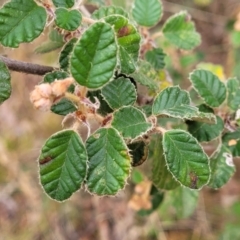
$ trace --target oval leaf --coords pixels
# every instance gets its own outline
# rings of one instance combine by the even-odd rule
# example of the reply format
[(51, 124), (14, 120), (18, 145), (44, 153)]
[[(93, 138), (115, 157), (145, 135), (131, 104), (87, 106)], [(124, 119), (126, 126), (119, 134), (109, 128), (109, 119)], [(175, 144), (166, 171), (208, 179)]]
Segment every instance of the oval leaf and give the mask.
[(11, 84), (11, 77), (7, 67), (6, 66), (4, 62), (0, 60), (0, 104), (2, 103), (10, 97), (12, 89)]
[(55, 80), (59, 80), (67, 78), (70, 75), (66, 72), (62, 71), (54, 71), (49, 73), (48, 73), (45, 75), (44, 76), (43, 83), (51, 83), (55, 81)]
[(60, 115), (65, 116), (70, 113), (75, 112), (77, 109), (77, 107), (69, 100), (65, 98), (62, 98), (59, 102), (51, 106), (51, 111), (55, 113), (56, 114)]
[(184, 90), (181, 90), (178, 85), (173, 87), (169, 87), (165, 89), (158, 94), (154, 100), (152, 108), (152, 112), (154, 115), (161, 116), (161, 115), (166, 116), (183, 119), (197, 119), (203, 121), (211, 122), (215, 122), (215, 116), (211, 113), (207, 113), (199, 112), (198, 108), (191, 105), (190, 106), (191, 103), (189, 93)]
[(102, 90), (102, 94), (104, 98), (112, 109), (117, 109), (123, 106), (133, 105), (137, 99), (137, 95), (135, 87), (131, 82), (130, 80), (125, 78), (121, 77), (107, 84)]
[(44, 42), (38, 47), (34, 50), (37, 53), (47, 53), (55, 50), (62, 47), (64, 44), (63, 36), (55, 29), (53, 29), (49, 34), (49, 40), (45, 42)]
[(158, 48), (154, 48), (153, 50), (147, 52), (145, 56), (146, 60), (157, 70), (162, 69), (165, 67), (165, 63), (164, 61), (166, 54), (164, 53), (162, 49)]
[(75, 0), (52, 0), (53, 4), (57, 7), (61, 7), (70, 8), (74, 6)]
[(90, 192), (99, 195), (114, 195), (120, 190), (124, 188), (127, 179), (130, 173), (131, 161), (127, 146), (122, 138), (116, 130), (112, 128), (101, 128), (88, 138), (86, 144), (89, 160), (89, 164), (87, 180), (87, 187)]
[(226, 98), (226, 88), (223, 82), (220, 81), (218, 77), (211, 72), (206, 70), (196, 70), (190, 74), (190, 79), (195, 89), (201, 97), (206, 103), (208, 105), (212, 107), (217, 107), (221, 105)]
[(64, 130), (53, 135), (48, 139), (42, 148), (40, 157), (39, 158), (40, 176), (40, 180), (43, 187), (46, 193), (52, 198), (58, 201), (62, 201), (67, 199), (76, 191), (80, 188), (86, 176), (87, 164), (87, 155), (86, 150), (79, 136), (75, 131), (71, 130)]
[[(224, 128), (224, 123), (222, 119), (218, 116), (216, 116), (216, 124), (211, 124), (194, 121), (187, 121), (188, 129), (189, 132), (200, 142), (207, 142), (211, 141), (219, 136), (222, 132)], [(204, 112), (208, 112), (213, 113), (213, 110), (210, 108), (204, 105), (201, 105), (199, 108), (200, 111)]]
[(208, 183), (210, 175), (209, 161), (208, 157), (194, 137), (192, 137), (189, 133), (182, 130), (171, 130), (166, 132), (163, 136), (163, 148), (168, 169), (173, 175), (175, 179), (185, 186), (192, 189), (200, 189)]
[(228, 105), (231, 109), (236, 111), (236, 110), (240, 109), (240, 81), (238, 79), (234, 78), (235, 79), (229, 79), (227, 82), (228, 96), (228, 100), (227, 98)]
[(128, 19), (122, 16), (118, 15), (110, 15), (112, 16), (105, 17), (104, 20), (108, 23), (114, 26), (115, 32), (117, 37), (117, 41), (119, 46), (119, 55), (120, 61), (121, 73), (129, 74), (134, 72), (136, 69), (136, 64), (138, 60), (139, 51), (140, 47), (140, 42), (141, 38), (140, 35), (135, 27), (135, 26), (130, 23), (129, 23)]
[(210, 159), (210, 165), (212, 172), (211, 170), (212, 173), (210, 181), (208, 185), (212, 188), (217, 189), (221, 187), (227, 183), (232, 176), (236, 170), (235, 166), (233, 162), (233, 157), (229, 149), (228, 149), (223, 145), (218, 153)]
[(162, 30), (164, 35), (170, 43), (174, 44), (175, 45), (179, 48), (187, 50), (190, 50), (194, 48), (200, 44), (201, 40), (199, 33), (196, 32), (194, 24), (191, 20), (189, 15), (187, 12), (183, 11), (179, 13), (174, 15), (167, 20), (164, 25)]
[(102, 7), (97, 10), (93, 12), (92, 17), (94, 19), (100, 19), (111, 15), (115, 15), (116, 14), (121, 15), (127, 18), (128, 18), (128, 14), (127, 12), (122, 9), (124, 8), (113, 6), (105, 6), (107, 7)]
[(64, 70), (65, 71), (69, 71), (69, 64), (70, 54), (72, 53), (75, 43), (77, 42), (77, 38), (74, 38), (70, 40), (63, 48), (63, 49), (60, 54), (59, 60), (60, 68)]
[(80, 12), (77, 10), (76, 9), (72, 10), (68, 10), (64, 8), (58, 8), (57, 10), (56, 8), (55, 15), (56, 17), (55, 22), (58, 27), (64, 29), (68, 31), (73, 31), (77, 29), (80, 25), (82, 20), (82, 16)]
[(102, 86), (112, 79), (117, 62), (117, 46), (115, 40), (115, 35), (113, 30), (109, 24), (101, 22), (98, 22), (89, 27), (83, 34), (80, 40), (76, 44), (73, 51), (70, 61), (70, 70), (72, 75), (79, 84), (85, 86), (89, 88), (98, 88)]
[(133, 17), (138, 24), (142, 26), (151, 27), (158, 23), (161, 17), (162, 13), (162, 6), (160, 1), (158, 0), (135, 0), (134, 3), (132, 12), (133, 16)]
[(160, 189), (166, 190), (170, 190), (174, 189), (180, 185), (173, 177), (172, 175), (167, 168), (166, 163), (166, 161), (163, 153), (162, 140), (160, 136), (158, 136), (152, 141), (150, 146), (151, 146), (153, 152), (152, 159), (152, 181), (155, 186)]
[(152, 124), (148, 122), (147, 121), (146, 117), (143, 112), (136, 108), (131, 106), (127, 107), (123, 107), (118, 110), (118, 111), (114, 112), (113, 117), (112, 126), (116, 128), (123, 136), (125, 138), (129, 138), (134, 139), (144, 134), (152, 128)]
[(12, 0), (5, 4), (0, 10), (0, 42), (5, 46), (16, 48), (18, 47), (20, 43), (25, 42), (31, 42), (40, 35), (43, 31), (46, 23), (47, 17), (46, 11), (43, 7), (39, 6), (32, 0)]

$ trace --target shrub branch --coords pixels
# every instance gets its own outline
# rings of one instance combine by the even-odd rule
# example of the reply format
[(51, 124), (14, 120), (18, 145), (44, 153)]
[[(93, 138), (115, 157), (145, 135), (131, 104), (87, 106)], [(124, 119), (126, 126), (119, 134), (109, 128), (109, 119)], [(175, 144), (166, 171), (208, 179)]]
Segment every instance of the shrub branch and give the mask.
[(34, 64), (26, 62), (14, 60), (8, 58), (3, 56), (0, 56), (0, 60), (2, 60), (10, 70), (24, 73), (36, 75), (44, 75), (49, 72), (53, 72), (51, 71), (56, 70), (58, 69), (49, 66), (45, 66), (37, 64)]

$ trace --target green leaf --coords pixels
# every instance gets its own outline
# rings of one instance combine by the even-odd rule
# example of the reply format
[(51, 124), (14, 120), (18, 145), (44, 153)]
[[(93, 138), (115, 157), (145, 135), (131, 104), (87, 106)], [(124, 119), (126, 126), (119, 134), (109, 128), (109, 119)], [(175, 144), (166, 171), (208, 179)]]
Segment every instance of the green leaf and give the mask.
[(234, 132), (224, 134), (223, 138), (222, 139), (225, 146), (227, 146), (227, 147), (232, 153), (233, 157), (240, 157), (240, 131), (239, 129)]
[(148, 156), (148, 145), (143, 141), (139, 141), (137, 142), (131, 143), (127, 145), (130, 151), (132, 158), (132, 166), (135, 167), (141, 165), (147, 160)]
[[(216, 116), (216, 124), (200, 123), (202, 122), (192, 121), (187, 121), (188, 129), (189, 132), (200, 142), (207, 142), (211, 141), (221, 135), (221, 134), (224, 129), (224, 123), (222, 119), (218, 116)], [(205, 105), (201, 105), (199, 108), (200, 111), (205, 112), (213, 113), (213, 110)]]
[(200, 34), (196, 32), (195, 27), (193, 22), (191, 21), (190, 16), (186, 11), (182, 11), (182, 12), (176, 14), (169, 18), (165, 23), (163, 27), (162, 32), (169, 42), (173, 44), (179, 48), (186, 50), (190, 50), (194, 48), (200, 44), (201, 40)]
[[(64, 116), (68, 114), (76, 111), (77, 109), (76, 105), (74, 104), (69, 100), (65, 98), (62, 98), (61, 100), (53, 105), (52, 104), (51, 110), (53, 113)], [(42, 83), (51, 83), (55, 81), (56, 80), (62, 80), (68, 77), (70, 75), (66, 72), (62, 71), (55, 71), (48, 73), (45, 75)], [(73, 93), (75, 88), (75, 87), (72, 83), (68, 89), (68, 93), (69, 92)]]
[(41, 54), (48, 53), (52, 51), (56, 50), (62, 47), (64, 43), (49, 41), (43, 43), (33, 51), (36, 53)]
[(52, 0), (53, 4), (57, 7), (61, 7), (70, 8), (74, 6), (75, 0)]
[(164, 61), (166, 54), (164, 53), (162, 49), (158, 48), (154, 48), (153, 50), (147, 52), (145, 56), (146, 60), (157, 70), (162, 69), (165, 67), (165, 63)]
[(64, 71), (68, 71), (69, 69), (69, 63), (70, 55), (72, 52), (76, 42), (77, 42), (77, 38), (74, 38), (72, 39), (68, 42), (66, 44), (63, 48), (63, 49), (60, 54), (59, 60), (60, 68), (64, 70)]
[(155, 93), (159, 91), (159, 84), (157, 83), (158, 79), (159, 78), (158, 73), (151, 65), (151, 64), (145, 61), (140, 60), (139, 62), (139, 66), (137, 70), (137, 71), (130, 75), (130, 76), (134, 78), (134, 80), (141, 84), (142, 85), (148, 87), (151, 91), (155, 92)]
[(229, 79), (227, 82), (228, 96), (228, 100), (227, 98), (228, 105), (231, 109), (236, 111), (236, 110), (240, 109), (240, 81), (238, 79), (234, 78), (233, 79)]
[(201, 97), (206, 103), (208, 105), (211, 107), (217, 107), (221, 105), (226, 98), (226, 88), (223, 82), (220, 81), (218, 77), (211, 72), (206, 70), (196, 70), (190, 74), (190, 79), (195, 89)]
[(49, 40), (45, 42), (44, 42), (38, 47), (35, 50), (36, 53), (40, 53), (42, 54), (50, 52), (55, 50), (63, 46), (64, 44), (63, 36), (56, 30), (54, 29), (50, 32), (49, 36)]
[(92, 17), (94, 19), (101, 19), (108, 16), (113, 15), (117, 15), (115, 14), (121, 15), (127, 18), (128, 18), (128, 14), (127, 12), (122, 9), (124, 8), (113, 6), (105, 6), (107, 7), (102, 7), (97, 10), (93, 12)]
[(185, 91), (180, 89), (179, 86), (173, 86), (175, 87), (170, 87), (166, 88), (159, 93), (154, 100), (152, 108), (152, 112), (154, 115), (161, 116), (168, 116), (176, 118), (185, 119), (196, 119), (207, 122), (215, 122), (215, 116), (211, 113), (207, 113), (199, 112), (198, 108), (190, 105), (191, 103), (190, 97), (188, 92)]
[(164, 198), (164, 192), (159, 191), (154, 185), (152, 185), (151, 192), (150, 191), (151, 203), (152, 205), (151, 209), (145, 210), (147, 209), (142, 209), (137, 212), (140, 216), (147, 216), (154, 212), (160, 205), (163, 202)]
[(46, 11), (43, 7), (39, 6), (32, 0), (12, 0), (6, 3), (0, 10), (0, 41), (3, 45), (8, 47), (17, 48), (20, 43), (27, 42), (31, 42), (40, 35), (43, 31), (46, 23), (47, 17)]
[(131, 82), (130, 80), (125, 78), (121, 77), (109, 83), (105, 86), (102, 89), (102, 94), (104, 98), (109, 105), (112, 109), (117, 109), (123, 106), (133, 105), (137, 99), (137, 95), (135, 87)]
[(152, 124), (147, 121), (146, 117), (143, 112), (136, 108), (132, 106), (127, 106), (129, 107), (123, 107), (118, 110), (114, 112), (113, 117), (112, 126), (116, 128), (123, 136), (125, 138), (129, 138), (134, 139), (144, 134), (152, 128)]
[(208, 157), (200, 145), (194, 137), (190, 134), (182, 130), (170, 130), (163, 134), (163, 148), (168, 169), (173, 175), (175, 179), (185, 186), (192, 189), (200, 189), (208, 183), (210, 175), (209, 161)]
[(54, 29), (50, 31), (49, 35), (49, 39), (52, 41), (56, 42), (60, 42), (64, 44), (63, 34), (62, 36), (61, 33), (56, 29)]
[(135, 0), (133, 6), (132, 14), (134, 19), (138, 24), (142, 26), (151, 27), (157, 24), (159, 21), (162, 15), (162, 5), (160, 1), (158, 0)]
[(80, 25), (82, 20), (82, 16), (80, 12), (77, 10), (76, 9), (72, 10), (68, 10), (64, 8), (60, 8), (56, 9), (55, 13), (56, 19), (55, 17), (55, 22), (58, 27), (64, 29), (68, 31), (73, 31), (77, 29)]
[(67, 78), (70, 75), (66, 72), (62, 71), (54, 71), (49, 73), (48, 73), (45, 75), (44, 76), (43, 83), (51, 83), (55, 81), (55, 80), (59, 80)]
[(112, 15), (104, 18), (105, 21), (111, 25), (114, 26), (115, 32), (117, 36), (117, 40), (119, 47), (119, 57), (120, 61), (121, 73), (129, 74), (134, 72), (136, 70), (136, 66), (138, 59), (140, 44), (141, 37), (134, 25), (131, 24), (128, 20), (128, 19), (122, 16), (118, 15)]
[(80, 39), (76, 44), (72, 53), (70, 61), (70, 70), (72, 75), (79, 84), (87, 87), (92, 89), (101, 87), (112, 79), (113, 77), (117, 62), (117, 46), (115, 40), (115, 35), (113, 30), (109, 24), (101, 22), (98, 22), (93, 24), (85, 31)]
[(43, 187), (46, 193), (52, 198), (58, 201), (62, 201), (67, 199), (75, 192), (80, 189), (82, 184), (86, 177), (87, 165), (87, 155), (86, 150), (79, 136), (75, 131), (71, 130), (64, 130), (53, 135), (47, 140), (42, 148), (41, 153), (39, 158), (40, 176), (40, 180)]
[(70, 113), (75, 112), (77, 109), (77, 107), (69, 100), (65, 98), (62, 98), (59, 102), (51, 106), (51, 111), (55, 113), (56, 114), (60, 115), (65, 116)]
[(158, 136), (152, 140), (150, 145), (153, 151), (152, 161), (152, 181), (155, 186), (160, 189), (166, 190), (170, 190), (174, 189), (179, 186), (179, 183), (174, 179), (172, 175), (167, 168), (166, 163), (166, 161), (163, 152), (162, 141), (162, 137)]
[(0, 104), (1, 104), (10, 97), (12, 89), (11, 82), (11, 77), (7, 67), (4, 62), (0, 59)]
[(178, 187), (178, 188), (168, 192), (165, 195), (165, 199), (162, 205), (161, 206), (160, 211), (161, 217), (164, 213), (162, 211), (169, 209), (172, 211), (167, 214), (174, 214), (174, 219), (181, 219), (190, 217), (194, 212), (196, 208), (198, 203), (199, 193), (198, 191), (192, 191), (191, 189), (180, 187)]
[(126, 185), (126, 181), (130, 173), (131, 165), (131, 161), (127, 146), (122, 138), (116, 130), (112, 128), (100, 128), (92, 135), (87, 139), (86, 146), (89, 158), (89, 165), (87, 179), (87, 187), (90, 192), (101, 196), (104, 195), (114, 195)]
[(220, 151), (214, 155), (210, 161), (211, 172), (212, 172), (210, 181), (208, 185), (208, 186), (212, 188), (217, 189), (221, 187), (227, 183), (232, 176), (236, 170), (235, 166), (233, 162), (233, 157), (229, 149), (223, 145), (222, 144)]

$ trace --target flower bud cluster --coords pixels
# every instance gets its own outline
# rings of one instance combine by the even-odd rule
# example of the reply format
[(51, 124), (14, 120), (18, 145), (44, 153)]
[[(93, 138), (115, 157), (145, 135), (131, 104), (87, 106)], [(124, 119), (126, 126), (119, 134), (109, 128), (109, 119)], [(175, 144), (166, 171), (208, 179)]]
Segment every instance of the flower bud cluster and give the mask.
[(50, 110), (52, 105), (55, 101), (60, 99), (65, 93), (69, 87), (73, 82), (73, 78), (70, 77), (62, 80), (55, 80), (54, 82), (50, 83), (45, 83), (35, 86), (35, 88), (30, 94), (30, 100), (36, 109), (38, 109), (42, 111), (46, 111)]

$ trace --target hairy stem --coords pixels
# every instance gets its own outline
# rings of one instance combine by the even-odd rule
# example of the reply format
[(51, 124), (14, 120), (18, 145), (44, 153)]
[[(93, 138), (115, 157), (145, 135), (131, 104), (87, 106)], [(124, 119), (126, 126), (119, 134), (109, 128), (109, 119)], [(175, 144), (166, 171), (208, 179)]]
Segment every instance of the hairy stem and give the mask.
[(56, 70), (58, 69), (49, 66), (45, 66), (36, 64), (14, 60), (8, 58), (3, 56), (0, 56), (0, 60), (2, 60), (10, 70), (11, 70), (24, 73), (38, 75), (44, 75), (49, 72), (53, 72), (51, 71)]

